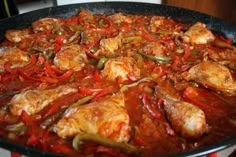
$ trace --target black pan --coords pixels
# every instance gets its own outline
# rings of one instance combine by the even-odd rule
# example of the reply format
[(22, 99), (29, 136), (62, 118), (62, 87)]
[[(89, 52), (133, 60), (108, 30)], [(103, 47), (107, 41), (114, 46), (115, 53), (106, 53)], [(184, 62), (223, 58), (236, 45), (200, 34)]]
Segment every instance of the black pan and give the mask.
[[(173, 7), (165, 5), (151, 4), (144, 3), (122, 2), (98, 2), (96, 3), (85, 3), (69, 5), (62, 6), (43, 9), (38, 10), (23, 14), (13, 17), (6, 19), (0, 21), (0, 41), (4, 40), (4, 32), (9, 29), (19, 29), (24, 28), (30, 26), (32, 22), (40, 18), (47, 17), (59, 17), (64, 18), (69, 17), (76, 14), (81, 8), (91, 11), (92, 13), (111, 14), (119, 12), (131, 14), (156, 15), (169, 16), (176, 20), (181, 20), (182, 22), (191, 24), (200, 21), (206, 24), (208, 28), (228, 38), (232, 38), (234, 43), (236, 43), (236, 26), (232, 24), (217, 18), (201, 13), (181, 8)], [(48, 152), (44, 152), (37, 149), (16, 144), (9, 141), (5, 139), (0, 138), (0, 146), (7, 149), (11, 151), (15, 151), (26, 155), (32, 157), (65, 157), (65, 156)], [(190, 156), (192, 157), (201, 156), (217, 151), (227, 148), (236, 144), (236, 137), (232, 137), (232, 138), (213, 145), (191, 151), (178, 154), (173, 154), (167, 155), (164, 157), (172, 156), (176, 157), (178, 156), (185, 157)], [(153, 156), (158, 156), (154, 154)]]

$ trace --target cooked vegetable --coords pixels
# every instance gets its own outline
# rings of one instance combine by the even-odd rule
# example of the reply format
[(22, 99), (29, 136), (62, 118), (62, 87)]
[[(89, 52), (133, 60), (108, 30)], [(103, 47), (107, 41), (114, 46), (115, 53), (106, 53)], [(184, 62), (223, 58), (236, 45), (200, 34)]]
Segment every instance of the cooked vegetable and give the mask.
[(126, 143), (123, 143), (117, 142), (108, 138), (99, 135), (97, 134), (85, 133), (83, 134), (79, 134), (75, 136), (73, 140), (73, 144), (72, 144), (74, 149), (79, 150), (80, 146), (81, 145), (83, 141), (91, 141), (97, 144), (110, 147), (117, 148), (129, 154), (133, 154), (138, 153), (138, 149), (134, 146), (130, 144)]
[(140, 54), (147, 59), (152, 60), (158, 63), (163, 63), (172, 61), (172, 58), (168, 57), (157, 56), (153, 56), (145, 54), (139, 51), (138, 53)]
[(102, 56), (101, 56), (97, 64), (96, 68), (100, 70), (103, 69), (104, 65), (108, 59), (106, 57)]
[(210, 146), (226, 139), (236, 136), (235, 114), (236, 94), (235, 82), (236, 78), (236, 57), (234, 40), (225, 38), (212, 32), (205, 24), (200, 21), (192, 24), (186, 24), (168, 17), (153, 15), (136, 15), (117, 13), (109, 15), (95, 14), (82, 9), (77, 14), (67, 18), (58, 18), (46, 17), (34, 21), (31, 26), (20, 30), (15, 29), (6, 31), (5, 38), (0, 44), (0, 137), (21, 145), (26, 145), (39, 150), (72, 156), (121, 157), (135, 156), (144, 157), (166, 155), (190, 151), (205, 146)]
[(120, 91), (123, 92), (129, 88), (132, 87), (136, 86), (141, 83), (146, 82), (153, 82), (154, 80), (154, 79), (150, 77), (146, 77), (144, 78), (143, 78), (137, 81), (130, 84), (124, 85), (120, 88)]
[(236, 50), (236, 46), (233, 45), (218, 39), (219, 40), (215, 40), (214, 43), (216, 46), (223, 48), (228, 48), (234, 50)]

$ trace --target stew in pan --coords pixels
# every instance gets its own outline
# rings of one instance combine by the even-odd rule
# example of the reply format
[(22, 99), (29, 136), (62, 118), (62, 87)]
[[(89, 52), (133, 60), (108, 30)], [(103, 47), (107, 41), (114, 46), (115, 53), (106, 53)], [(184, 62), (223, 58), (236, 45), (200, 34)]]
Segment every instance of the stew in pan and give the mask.
[(118, 13), (110, 15), (93, 14), (86, 10), (81, 10), (78, 14), (66, 19), (48, 17), (37, 20), (30, 27), (19, 30), (9, 30), (5, 32), (5, 39), (0, 45), (0, 136), (20, 144), (46, 151), (74, 156), (143, 156), (162, 155), (192, 150), (236, 136), (236, 84), (235, 80), (236, 60), (236, 49), (231, 40), (212, 32), (200, 21), (191, 25), (162, 16), (156, 16), (134, 15)]

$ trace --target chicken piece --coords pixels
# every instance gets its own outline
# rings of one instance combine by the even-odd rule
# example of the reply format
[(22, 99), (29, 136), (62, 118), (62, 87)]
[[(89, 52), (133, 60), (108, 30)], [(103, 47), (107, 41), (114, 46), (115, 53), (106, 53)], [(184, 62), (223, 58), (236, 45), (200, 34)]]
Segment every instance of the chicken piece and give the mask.
[(68, 137), (72, 137), (85, 132), (88, 133), (98, 134), (105, 137), (109, 138), (118, 142), (127, 142), (130, 137), (129, 133), (130, 131), (129, 120), (129, 116), (125, 108), (125, 101), (123, 93), (119, 94), (105, 97), (95, 102), (92, 102), (88, 104), (81, 106), (70, 108), (66, 111), (63, 118), (61, 119), (54, 125), (53, 130), (55, 132), (62, 138)]
[(150, 21), (150, 31), (153, 32), (157, 32), (164, 23), (165, 19), (165, 17), (163, 16), (153, 16)]
[(200, 22), (197, 22), (197, 23), (193, 25), (186, 31), (182, 37), (183, 41), (188, 42), (186, 43), (197, 44), (206, 44), (215, 40), (215, 38), (212, 32), (206, 28), (206, 25)]
[(102, 39), (100, 42), (101, 51), (100, 54), (101, 54), (108, 57), (112, 57), (117, 55), (117, 51), (122, 45), (122, 40), (121, 35), (119, 35), (113, 38)]
[(62, 20), (58, 18), (43, 18), (41, 19), (40, 19), (32, 23), (32, 26), (33, 30), (35, 33), (47, 30), (51, 30), (56, 27), (61, 27), (59, 26), (63, 25), (63, 20)]
[(59, 69), (64, 70), (68, 70), (72, 69), (76, 71), (80, 71), (85, 65), (87, 62), (88, 61), (87, 56), (84, 50), (77, 45), (73, 45), (71, 46), (63, 47), (56, 55), (53, 61), (56, 67), (57, 66)]
[(132, 57), (117, 57), (119, 58), (114, 58), (110, 59), (105, 63), (105, 67), (104, 68), (101, 72), (102, 77), (106, 78), (108, 80), (116, 80), (117, 77), (120, 77), (120, 81), (122, 82), (129, 79), (127, 78), (130, 76), (135, 77), (136, 79), (140, 78), (140, 69), (137, 67), (136, 62)]
[(204, 133), (208, 132), (209, 128), (206, 122), (205, 113), (198, 107), (190, 103), (183, 101), (180, 100), (171, 96), (164, 91), (165, 90), (157, 86), (156, 91), (156, 92), (159, 97), (163, 99), (164, 109), (171, 124), (175, 131), (177, 131), (182, 136), (188, 138), (197, 138), (204, 134)]
[(208, 130), (208, 124), (207, 126), (205, 115), (203, 111), (198, 107), (190, 103), (182, 101), (174, 102), (170, 103), (169, 101), (165, 100), (164, 101), (164, 108), (171, 123), (174, 129), (181, 134), (181, 136), (189, 138), (197, 138), (201, 136), (202, 134), (207, 132)]
[(81, 44), (86, 45), (91, 44), (95, 44), (99, 43), (99, 42), (102, 37), (102, 35), (100, 31), (98, 30), (85, 30), (85, 31), (81, 33)]
[(110, 16), (107, 17), (114, 23), (122, 23), (123, 22), (128, 23), (132, 23), (133, 22), (131, 18), (122, 14), (123, 13), (118, 13), (114, 14)]
[(11, 68), (22, 67), (23, 67), (29, 63), (30, 62), (30, 58), (27, 53), (17, 48), (11, 47), (1, 47), (0, 50), (0, 72), (4, 72), (5, 70), (4, 66), (6, 62), (10, 61), (11, 63)]
[(165, 45), (164, 47), (161, 43), (157, 42), (148, 42), (143, 48), (143, 52), (148, 55), (157, 56), (164, 57), (165, 55), (165, 48), (166, 50)]
[(190, 69), (185, 77), (186, 80), (193, 80), (202, 85), (206, 87), (214, 89), (224, 93), (227, 95), (235, 95), (236, 93), (236, 85), (230, 72), (228, 68), (218, 63), (211, 61), (206, 61), (204, 62), (203, 62), (194, 66)]
[(10, 42), (17, 43), (21, 42), (22, 40), (23, 39), (27, 37), (29, 37), (29, 33), (27, 31), (21, 30), (7, 30), (5, 34), (5, 36)]
[(29, 115), (32, 115), (39, 112), (40, 111), (47, 106), (52, 102), (62, 96), (67, 94), (72, 93), (78, 92), (78, 89), (71, 87), (68, 85), (64, 85), (51, 89), (38, 89), (22, 91), (21, 93), (15, 95), (11, 100), (9, 104), (10, 105), (9, 107), (10, 111), (13, 115), (20, 116), (23, 110)]

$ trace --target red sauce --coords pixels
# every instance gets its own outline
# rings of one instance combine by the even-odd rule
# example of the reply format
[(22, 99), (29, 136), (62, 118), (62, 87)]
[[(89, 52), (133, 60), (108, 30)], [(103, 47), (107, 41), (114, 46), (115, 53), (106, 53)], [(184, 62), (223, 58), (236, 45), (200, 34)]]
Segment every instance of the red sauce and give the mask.
[[(77, 151), (72, 148), (72, 138), (67, 138), (63, 139), (59, 137), (54, 133), (50, 131), (51, 122), (46, 125), (46, 120), (50, 117), (62, 112), (79, 99), (90, 94), (79, 92), (65, 95), (56, 100), (39, 112), (26, 118), (23, 122), (27, 127), (17, 131), (9, 131), (8, 126), (22, 122), (22, 116), (13, 116), (8, 108), (8, 104), (13, 96), (21, 91), (29, 89), (50, 88), (65, 84), (72, 83), (88, 88), (109, 88), (109, 92), (96, 97), (91, 101), (96, 101), (112, 93), (117, 93), (122, 86), (129, 85), (139, 80), (130, 73), (129, 79), (121, 83), (119, 77), (112, 81), (107, 80), (101, 76), (101, 69), (96, 69), (99, 59), (103, 54), (96, 53), (101, 49), (100, 40), (107, 38), (113, 38), (122, 33), (122, 46), (118, 45), (117, 51), (116, 55), (107, 56), (107, 58), (113, 58), (120, 55), (124, 56), (133, 57), (136, 61), (138, 66), (141, 70), (141, 78), (153, 77), (155, 81), (145, 81), (131, 87), (124, 91), (125, 99), (125, 107), (128, 113), (132, 127), (130, 143), (138, 148), (143, 148), (138, 156), (164, 155), (188, 151), (215, 144), (229, 138), (235, 137), (236, 133), (236, 113), (235, 111), (236, 97), (224, 95), (220, 91), (203, 86), (193, 81), (187, 81), (182, 77), (190, 68), (206, 59), (213, 60), (216, 62), (225, 62), (225, 66), (229, 69), (235, 79), (235, 63), (230, 60), (229, 54), (235, 55), (235, 50), (219, 47), (211, 43), (200, 45), (196, 45), (183, 42), (179, 37), (185, 30), (189, 28), (189, 25), (173, 21), (169, 18), (163, 18), (160, 25), (155, 28), (155, 32), (150, 31), (150, 22), (153, 16), (133, 15), (124, 15), (124, 17), (115, 17), (103, 15), (93, 15), (83, 11), (79, 14), (67, 19), (59, 19), (65, 23), (51, 29), (37, 32), (33, 32), (32, 28), (27, 29), (29, 36), (23, 37), (21, 41), (16, 43), (6, 40), (1, 43), (1, 47), (8, 46), (14, 46), (36, 57), (36, 63), (29, 66), (22, 71), (22, 68), (16, 68), (17, 72), (4, 71), (0, 73), (0, 136), (5, 139), (9, 139), (13, 142), (19, 144), (37, 148), (43, 151), (47, 151), (75, 156), (93, 154), (96, 156), (107, 154), (109, 156), (127, 156), (131, 155), (118, 150), (87, 141), (83, 143), (81, 150)], [(155, 88), (157, 84), (161, 85), (167, 91), (184, 101), (189, 102), (197, 106), (204, 111), (206, 117), (206, 121), (209, 126), (209, 131), (196, 139), (191, 139), (183, 137), (175, 130), (167, 117), (162, 98), (155, 94)], [(62, 48), (69, 44), (76, 44), (81, 46), (86, 52), (89, 59), (88, 63), (80, 71), (68, 70), (61, 70), (54, 66), (53, 61), (55, 56)], [(163, 46), (163, 55), (155, 62), (152, 57), (140, 54), (147, 43), (155, 43), (158, 42)], [(191, 88), (198, 94), (188, 97), (183, 96), (187, 88)], [(189, 45), (188, 55), (185, 48), (178, 44), (184, 44)], [(149, 48), (147, 54), (154, 54), (155, 49)], [(46, 59), (52, 69), (48, 70), (45, 66)], [(43, 129), (42, 124), (47, 126), (47, 129)], [(63, 35), (63, 40), (57, 38)], [(120, 19), (122, 22), (114, 22)], [(55, 123), (59, 118), (55, 118)], [(151, 25), (155, 27), (155, 23)], [(228, 54), (224, 54), (225, 50)]]

